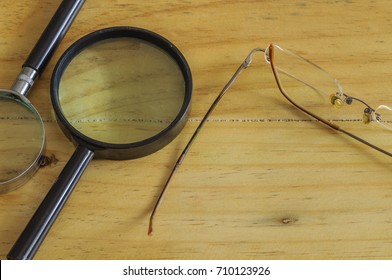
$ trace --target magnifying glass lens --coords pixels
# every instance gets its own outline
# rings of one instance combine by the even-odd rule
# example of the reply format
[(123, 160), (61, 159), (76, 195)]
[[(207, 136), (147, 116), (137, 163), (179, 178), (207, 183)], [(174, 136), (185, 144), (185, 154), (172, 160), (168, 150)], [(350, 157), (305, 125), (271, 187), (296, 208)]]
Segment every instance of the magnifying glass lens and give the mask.
[(44, 142), (44, 130), (40, 116), (36, 113), (35, 109), (26, 102), (22, 101), (18, 96), (10, 93), (0, 93), (0, 119), (1, 123), (0, 130), (0, 191), (2, 193), (1, 184), (16, 178), (21, 175), (33, 165), (37, 160), (42, 150), (42, 146)]
[(103, 142), (114, 144), (120, 144), (133, 143), (147, 139), (157, 134), (169, 126), (179, 113), (183, 104), (185, 96), (185, 81), (178, 63), (166, 52), (160, 48), (144, 40), (124, 37), (103, 40), (86, 48), (73, 59), (64, 72), (59, 87), (59, 102), (63, 114), (72, 127), (87, 137)]

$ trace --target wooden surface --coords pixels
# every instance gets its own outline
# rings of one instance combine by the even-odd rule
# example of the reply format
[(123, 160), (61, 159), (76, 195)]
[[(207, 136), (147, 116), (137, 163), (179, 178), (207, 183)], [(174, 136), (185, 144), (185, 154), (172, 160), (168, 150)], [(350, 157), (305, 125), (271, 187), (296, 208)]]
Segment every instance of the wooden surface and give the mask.
[[(0, 196), (0, 258), (4, 258), (75, 149), (58, 127), (50, 104), (49, 83), (54, 64), (67, 47), (83, 35), (104, 27), (123, 25), (137, 26), (155, 31), (173, 42), (185, 55), (193, 72), (194, 92), (191, 116), (184, 130), (172, 143), (155, 154), (136, 160), (121, 161), (95, 160), (89, 166), (36, 255), (36, 259), (392, 259), (392, 195), (391, 158), (369, 148), (312, 120), (291, 106), (278, 91), (270, 69), (261, 54), (256, 55), (252, 66), (243, 73), (224, 98), (203, 130), (173, 181), (156, 219), (154, 236), (147, 236), (148, 218), (159, 192), (178, 156), (213, 100), (253, 47), (265, 47), (271, 42), (278, 43), (305, 56), (331, 72), (339, 79), (346, 91), (373, 104), (392, 104), (391, 80), (392, 72), (392, 2), (359, 0), (347, 1), (279, 1), (275, 0), (253, 1), (139, 1), (121, 0), (111, 1), (87, 1), (29, 98), (41, 114), (47, 130), (47, 155), (51, 160), (50, 164), (42, 168), (27, 184), (16, 190)], [(0, 87), (9, 88), (19, 71), (21, 65), (61, 1), (2, 1), (0, 8)], [(391, 132), (362, 126), (361, 122), (347, 120), (342, 122), (351, 132), (369, 136), (392, 152)]]

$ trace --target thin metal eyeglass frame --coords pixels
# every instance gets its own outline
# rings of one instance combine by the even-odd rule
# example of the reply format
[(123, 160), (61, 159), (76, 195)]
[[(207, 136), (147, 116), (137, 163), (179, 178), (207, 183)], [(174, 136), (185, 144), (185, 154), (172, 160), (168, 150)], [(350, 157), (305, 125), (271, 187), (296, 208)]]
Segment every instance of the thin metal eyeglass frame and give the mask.
[[(216, 98), (206, 113), (182, 152), (176, 162), (160, 194), (154, 207), (149, 220), (148, 235), (151, 235), (153, 231), (154, 218), (167, 192), (169, 184), (181, 165), (184, 159), (205, 123), (223, 97), (232, 85), (237, 79), (241, 72), (250, 66), (252, 62), (254, 54), (259, 51), (265, 53), (268, 49), (269, 56), (269, 60), (273, 74), (279, 89), (282, 94), (294, 107), (317, 120), (327, 126), (337, 131), (341, 132), (358, 141), (388, 156), (392, 157), (392, 153), (389, 152), (377, 146), (372, 144), (361, 138), (341, 128), (337, 125), (321, 117), (320, 117), (298, 104), (289, 97), (282, 85), (275, 65), (274, 54), (274, 45), (270, 44), (267, 49), (261, 48), (256, 48), (251, 51), (243, 62), (238, 68), (234, 74)], [(361, 100), (347, 95), (343, 93), (345, 99), (350, 98), (362, 103), (374, 112), (375, 111), (368, 104)], [(312, 88), (314, 87), (303, 82), (306, 85)], [(311, 63), (317, 67), (315, 64)]]
[[(351, 105), (355, 101), (361, 103), (366, 106), (363, 112), (363, 123), (368, 124), (374, 121), (384, 128), (392, 131), (392, 126), (387, 126), (383, 121), (382, 114), (378, 113), (378, 110), (382, 109), (392, 111), (391, 107), (384, 105), (379, 105), (376, 109), (372, 108), (369, 104), (362, 100), (358, 98), (348, 95), (343, 91), (342, 87), (338, 81), (329, 73), (322, 68), (311, 61), (288, 50), (284, 49), (277, 45), (271, 44), (265, 52), (265, 59), (270, 65), (270, 48), (279, 49), (283, 53), (304, 62), (310, 66), (314, 67), (314, 70), (320, 71), (325, 76), (333, 82), (337, 88), (337, 92), (325, 92), (319, 89), (316, 81), (315, 85), (297, 77), (296, 74), (286, 71), (286, 69), (282, 69), (279, 67), (275, 67), (275, 71), (277, 69), (276, 73), (280, 72), (305, 85), (312, 89), (316, 92), (322, 95), (329, 95), (330, 102), (334, 107), (339, 108), (344, 107), (344, 105)], [(392, 123), (392, 120), (387, 122)]]
[[(270, 58), (270, 62), (271, 68), (279, 89), (283, 96), (293, 105), (298, 109), (308, 115), (314, 118), (324, 124), (337, 131), (341, 132), (362, 143), (388, 156), (392, 157), (392, 153), (389, 152), (375, 145), (374, 145), (363, 139), (341, 128), (337, 125), (315, 114), (301, 106), (291, 99), (284, 89), (282, 85), (278, 74), (278, 70), (276, 69), (274, 57), (274, 45), (270, 43), (268, 50)], [(351, 97), (343, 93), (346, 99), (347, 98), (361, 102), (371, 110), (374, 111), (368, 104), (361, 100), (357, 98)]]

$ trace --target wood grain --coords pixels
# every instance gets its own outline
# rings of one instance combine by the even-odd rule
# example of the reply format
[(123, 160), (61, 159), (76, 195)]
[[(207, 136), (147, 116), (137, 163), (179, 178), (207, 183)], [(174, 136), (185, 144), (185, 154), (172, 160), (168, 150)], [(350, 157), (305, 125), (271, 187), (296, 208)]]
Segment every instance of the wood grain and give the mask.
[[(0, 196), (0, 255), (3, 259), (75, 149), (57, 126), (50, 103), (49, 86), (51, 73), (57, 60), (70, 44), (82, 36), (103, 27), (129, 25), (150, 29), (169, 39), (183, 52), (192, 70), (194, 82), (194, 95), (190, 119), (181, 134), (165, 148), (150, 156), (130, 161), (94, 160), (89, 166), (37, 254), (36, 259), (392, 259), (392, 214), (391, 159), (312, 120), (287, 103), (278, 91), (270, 69), (261, 55), (255, 56), (252, 66), (243, 73), (224, 98), (199, 136), (176, 176), (156, 218), (154, 236), (147, 236), (148, 218), (159, 192), (178, 156), (213, 100), (249, 52), (256, 47), (265, 47), (272, 41), (295, 51), (327, 69), (339, 79), (346, 91), (373, 104), (392, 104), (391, 82), (392, 68), (391, 48), (392, 42), (391, 1), (276, 1), (133, 1), (125, 0), (107, 1), (87, 1), (29, 98), (41, 114), (46, 126), (48, 163), (24, 187)], [(0, 24), (0, 87), (9, 88), (19, 71), (21, 65), (61, 1), (2, 1)], [(342, 123), (349, 130), (378, 143), (391, 152), (391, 132), (348, 120)]]

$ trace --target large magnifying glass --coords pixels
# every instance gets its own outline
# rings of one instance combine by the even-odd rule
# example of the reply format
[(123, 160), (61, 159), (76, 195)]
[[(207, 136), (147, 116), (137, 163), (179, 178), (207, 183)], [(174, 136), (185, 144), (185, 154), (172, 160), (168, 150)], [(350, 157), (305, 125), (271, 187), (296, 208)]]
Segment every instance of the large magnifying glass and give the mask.
[(8, 255), (12, 259), (31, 259), (40, 245), (88, 164), (93, 157), (109, 159), (133, 159), (148, 155), (162, 148), (176, 137), (186, 123), (192, 95), (192, 83), (191, 72), (185, 59), (178, 49), (168, 40), (153, 32), (133, 27), (113, 27), (94, 32), (80, 39), (68, 49), (60, 59), (54, 70), (51, 83), (51, 93), (52, 103), (60, 126), (64, 132), (77, 146), (76, 150)]
[(21, 185), (31, 178), (38, 168), (40, 164), (40, 160), (45, 148), (45, 131), (43, 122), (38, 112), (26, 97), (34, 83), (42, 73), (58, 45), (64, 36), (83, 4), (85, 0), (64, 0), (60, 5), (53, 17), (23, 65), (22, 70), (11, 89), (0, 89), (0, 194), (11, 190)]

